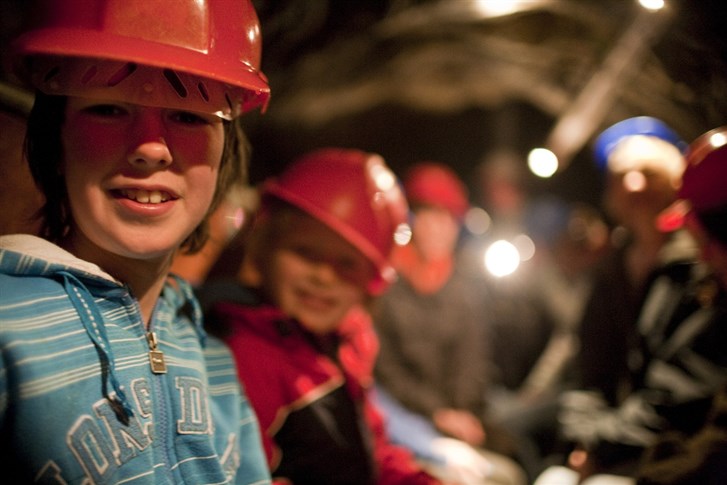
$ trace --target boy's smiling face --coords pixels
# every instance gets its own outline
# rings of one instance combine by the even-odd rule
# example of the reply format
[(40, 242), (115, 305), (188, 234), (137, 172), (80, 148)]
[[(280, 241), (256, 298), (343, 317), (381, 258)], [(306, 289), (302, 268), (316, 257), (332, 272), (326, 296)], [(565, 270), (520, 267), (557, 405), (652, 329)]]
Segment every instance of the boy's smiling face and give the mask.
[(374, 267), (365, 256), (330, 228), (310, 216), (299, 213), (289, 219), (290, 223), (280, 235), (279, 240), (272, 242), (275, 246), (267, 268), (260, 268), (263, 278), (263, 286), (283, 312), (296, 319), (310, 332), (320, 335), (335, 331), (346, 313), (355, 305), (362, 303), (367, 297), (366, 288), (374, 273)]
[(214, 194), (224, 143), (224, 132), (221, 120), (217, 116), (79, 97), (69, 97), (62, 134), (64, 149), (63, 171), (74, 221), (68, 243), (84, 253), (78, 255), (95, 262), (110, 257), (145, 259), (169, 257), (197, 226), (206, 214)]

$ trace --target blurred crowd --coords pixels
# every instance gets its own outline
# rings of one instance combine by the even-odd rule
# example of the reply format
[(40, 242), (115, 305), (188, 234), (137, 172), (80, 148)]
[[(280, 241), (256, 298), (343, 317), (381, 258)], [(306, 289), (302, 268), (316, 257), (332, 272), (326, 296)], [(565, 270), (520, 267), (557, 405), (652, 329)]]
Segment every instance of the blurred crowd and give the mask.
[[(721, 198), (703, 193), (701, 180), (695, 190), (681, 181), (685, 169), (697, 181), (705, 156), (716, 166), (724, 162), (724, 152), (716, 145), (713, 156), (701, 138), (691, 147), (659, 119), (635, 116), (604, 130), (595, 143), (594, 160), (603, 175), (604, 191), (601, 207), (561, 199), (555, 194), (536, 197), (528, 191), (524, 163), (509, 151), (496, 152), (478, 167), (481, 201), (472, 201), (463, 181), (452, 169), (437, 161), (421, 161), (398, 176), (409, 205), (410, 242), (392, 249), (391, 262), (398, 275), (392, 285), (366, 305), (380, 346), (373, 374), (375, 401), (386, 418), (390, 441), (407, 448), (436, 476), (466, 483), (655, 483), (707, 483), (701, 473), (722, 473), (711, 457), (712, 471), (693, 462), (689, 471), (675, 471), (687, 458), (661, 443), (670, 436), (692, 436), (715, 419), (710, 406), (727, 378), (726, 356), (720, 350), (725, 335), (719, 269), (712, 256), (722, 244), (708, 230), (697, 240), (684, 221), (699, 218), (694, 198)], [(486, 253), (501, 241), (511, 242), (519, 259), (516, 269), (504, 276), (487, 270)], [(201, 270), (201, 291), (208, 296), (217, 278), (231, 278), (229, 258), (218, 274), (203, 263), (186, 276), (194, 281)], [(489, 219), (485, 231), (470, 231), (466, 218), (483, 210)], [(243, 228), (228, 247), (226, 259), (242, 253)], [(669, 456), (676, 456), (674, 478), (653, 472), (669, 465)], [(718, 438), (710, 444), (717, 454), (722, 444)], [(693, 209), (684, 213), (685, 199)]]

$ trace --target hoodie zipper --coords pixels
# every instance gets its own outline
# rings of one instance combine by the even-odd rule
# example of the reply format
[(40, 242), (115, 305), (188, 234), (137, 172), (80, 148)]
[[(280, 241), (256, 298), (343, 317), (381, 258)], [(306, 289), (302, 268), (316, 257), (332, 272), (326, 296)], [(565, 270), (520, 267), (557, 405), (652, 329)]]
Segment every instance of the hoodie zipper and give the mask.
[(158, 340), (155, 332), (149, 331), (146, 336), (149, 347), (149, 360), (151, 371), (155, 374), (165, 374), (167, 370), (163, 352), (158, 349)]
[[(163, 352), (158, 349), (158, 341), (156, 332), (154, 331), (158, 308), (154, 307), (148, 329), (143, 320), (140, 305), (128, 286), (124, 285), (125, 293), (122, 299), (124, 308), (135, 307), (136, 317), (141, 328), (149, 349), (148, 353), (151, 370), (154, 375), (149, 379), (150, 389), (150, 399), (152, 407), (152, 434), (155, 447), (162, 456), (160, 457), (164, 464), (162, 468), (164, 474), (167, 478), (169, 483), (173, 483), (173, 473), (171, 469), (172, 460), (171, 451), (173, 440), (168, 432), (169, 420), (167, 409), (167, 396), (166, 391), (167, 387), (164, 375), (167, 370)], [(157, 366), (161, 364), (162, 372), (155, 370), (155, 361)], [(160, 360), (154, 361), (153, 354)], [(156, 469), (153, 475), (156, 476)]]
[[(153, 412), (154, 414), (156, 423), (155, 428), (159, 430), (156, 438), (162, 442), (161, 447), (164, 456), (165, 468), (165, 473), (172, 483), (172, 472), (169, 465), (174, 462), (170, 452), (172, 445), (167, 428), (169, 423), (169, 417), (167, 413), (167, 404), (166, 385), (162, 374), (166, 374), (167, 370), (163, 352), (158, 347), (158, 341), (156, 332), (154, 331), (156, 319), (157, 307), (152, 313), (151, 319), (145, 335), (149, 349), (148, 357), (151, 370), (157, 377), (152, 379), (152, 394), (157, 397)], [(137, 309), (141, 315), (140, 309), (137, 301)]]

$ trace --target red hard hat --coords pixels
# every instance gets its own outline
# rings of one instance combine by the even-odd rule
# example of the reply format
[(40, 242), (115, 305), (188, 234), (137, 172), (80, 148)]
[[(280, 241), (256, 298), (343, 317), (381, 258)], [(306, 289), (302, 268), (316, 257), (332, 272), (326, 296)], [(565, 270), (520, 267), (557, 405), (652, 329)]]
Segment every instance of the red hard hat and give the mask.
[(690, 206), (698, 212), (719, 208), (727, 204), (727, 125), (709, 131), (699, 137), (689, 145), (686, 157), (687, 165), (682, 177), (682, 183), (678, 193), (678, 197), (689, 201)]
[(687, 165), (682, 175), (681, 184), (677, 196), (679, 200), (660, 214), (658, 222), (660, 228), (667, 231), (681, 227), (687, 213), (692, 210), (697, 213), (706, 212), (727, 206), (727, 191), (725, 187), (727, 183), (727, 125), (709, 131), (696, 138), (688, 147), (685, 155)]
[(310, 153), (294, 161), (279, 177), (271, 179), (264, 184), (262, 193), (263, 203), (271, 196), (284, 201), (304, 211), (325, 224), (363, 253), (377, 268), (377, 276), (370, 282), (368, 290), (370, 294), (380, 294), (395, 278), (396, 274), (388, 259), (398, 238), (410, 234), (407, 223), (408, 205), (396, 177), (379, 155), (351, 149), (325, 148)]
[[(258, 18), (250, 0), (41, 0), (30, 17), (32, 25), (13, 45), (15, 67), (18, 74), (45, 93), (69, 95), (106, 88), (103, 95), (114, 99), (113, 89), (123, 90), (118, 99), (130, 99), (144, 105), (144, 100), (153, 96), (155, 101), (146, 104), (156, 105), (159, 97), (194, 105), (196, 111), (215, 112), (227, 118), (233, 118), (241, 113), (267, 104), (269, 97), (268, 81), (260, 70), (261, 42)], [(137, 82), (125, 81), (133, 77)], [(156, 73), (154, 79), (149, 70)]]
[(463, 219), (469, 207), (468, 196), (466, 187), (453, 170), (447, 166), (437, 162), (420, 162), (410, 168), (406, 175), (404, 185), (407, 198), (411, 204), (423, 204), (441, 207), (447, 210), (458, 219)]

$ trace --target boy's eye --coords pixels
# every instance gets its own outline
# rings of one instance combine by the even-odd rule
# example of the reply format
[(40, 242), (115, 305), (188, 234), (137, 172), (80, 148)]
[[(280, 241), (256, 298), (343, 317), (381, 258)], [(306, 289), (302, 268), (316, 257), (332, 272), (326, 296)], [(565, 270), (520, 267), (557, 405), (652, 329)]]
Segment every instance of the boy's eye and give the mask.
[(344, 259), (338, 261), (336, 265), (337, 271), (345, 278), (352, 281), (365, 280), (370, 277), (368, 264), (358, 260)]
[(358, 262), (352, 259), (344, 258), (340, 258), (336, 263), (336, 267), (341, 271), (347, 273), (356, 273), (360, 268)]
[(291, 248), (293, 252), (302, 258), (311, 261), (319, 261), (320, 257), (315, 251), (310, 248), (306, 246), (299, 245)]
[(212, 123), (214, 120), (210, 117), (196, 113), (184, 111), (175, 111), (171, 116), (174, 120), (178, 122), (183, 124), (196, 125), (203, 125)]
[(110, 104), (95, 104), (83, 108), (84, 112), (98, 116), (105, 117), (114, 117), (123, 115), (128, 112), (122, 107), (118, 105)]

